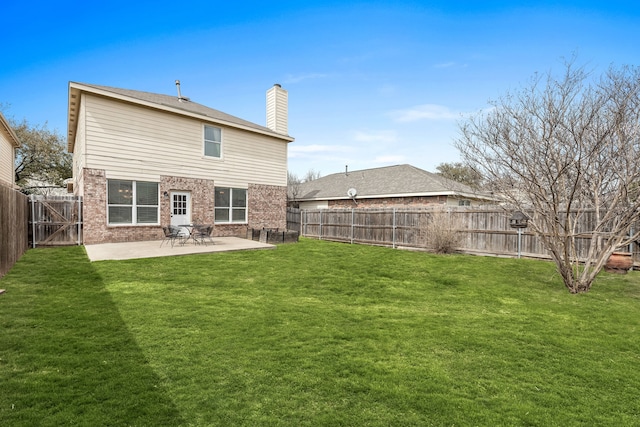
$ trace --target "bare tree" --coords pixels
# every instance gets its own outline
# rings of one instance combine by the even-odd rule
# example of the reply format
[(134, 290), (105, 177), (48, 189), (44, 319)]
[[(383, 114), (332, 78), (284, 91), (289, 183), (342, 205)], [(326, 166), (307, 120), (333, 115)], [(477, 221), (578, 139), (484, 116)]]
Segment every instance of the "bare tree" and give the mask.
[(41, 126), (32, 125), (25, 120), (18, 123), (13, 120), (10, 120), (12, 126), (21, 143), (20, 147), (16, 149), (15, 170), (15, 176), (16, 182), (25, 192), (32, 191), (35, 184), (47, 186), (62, 186), (64, 179), (72, 177), (72, 157), (66, 150), (63, 138), (58, 132), (49, 130), (46, 124)]
[(295, 203), (299, 196), (300, 190), (300, 185), (302, 182), (300, 178), (297, 175), (290, 171), (288, 171), (287, 177), (288, 181), (287, 188), (288, 201)]
[(302, 179), (302, 182), (308, 182), (320, 178), (321, 174), (320, 171), (316, 171), (313, 169), (309, 169), (306, 173)]
[(587, 292), (612, 252), (638, 239), (640, 212), (638, 185), (640, 181), (640, 70), (636, 67), (609, 68), (601, 77), (595, 77), (583, 67), (575, 67), (575, 61), (568, 61), (561, 77), (555, 78), (551, 73), (533, 78), (528, 85), (491, 103), (494, 108), (460, 123), (461, 135), (455, 143), (464, 161), (489, 181), (496, 193), (502, 195), (510, 207), (527, 212), (530, 216), (529, 227), (543, 242), (556, 264), (566, 286), (571, 293)]
[(475, 189), (479, 189), (482, 185), (482, 176), (475, 170), (468, 165), (461, 162), (445, 163), (440, 163), (436, 168), (437, 174), (443, 177), (469, 186)]

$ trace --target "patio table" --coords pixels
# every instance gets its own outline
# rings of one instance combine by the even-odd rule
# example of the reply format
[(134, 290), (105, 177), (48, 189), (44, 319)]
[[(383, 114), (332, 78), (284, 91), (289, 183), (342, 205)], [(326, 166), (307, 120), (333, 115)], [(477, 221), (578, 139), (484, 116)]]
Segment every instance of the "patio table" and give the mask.
[(182, 243), (183, 244), (187, 243), (190, 239), (194, 241), (195, 244), (195, 240), (193, 236), (193, 231), (197, 224), (181, 224), (176, 226), (186, 230), (188, 234)]

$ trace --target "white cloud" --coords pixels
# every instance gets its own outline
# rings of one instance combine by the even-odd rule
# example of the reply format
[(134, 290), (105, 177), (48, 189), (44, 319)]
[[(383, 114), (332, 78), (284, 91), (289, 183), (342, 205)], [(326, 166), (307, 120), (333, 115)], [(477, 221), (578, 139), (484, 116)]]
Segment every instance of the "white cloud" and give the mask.
[(309, 154), (346, 152), (352, 151), (352, 148), (348, 146), (327, 145), (311, 144), (313, 145), (300, 146), (296, 145), (292, 146), (289, 146), (288, 151), (289, 157), (302, 157)]
[(433, 66), (435, 68), (465, 68), (469, 65), (460, 63), (452, 62), (446, 62), (444, 63), (440, 63)]
[(393, 111), (389, 113), (393, 120), (397, 122), (410, 122), (422, 120), (452, 120), (460, 118), (461, 113), (453, 111), (445, 106), (433, 104), (424, 104), (406, 109)]
[(397, 92), (397, 87), (393, 85), (384, 85), (378, 89), (378, 93), (385, 96), (391, 96), (396, 94)]
[(353, 138), (355, 141), (362, 142), (384, 142), (382, 143), (397, 142), (397, 135), (395, 131), (382, 130), (384, 131), (355, 131)]
[(385, 156), (377, 156), (373, 161), (374, 163), (391, 164), (399, 164), (404, 163), (406, 162), (406, 158), (405, 156), (397, 155), (387, 155)]
[(325, 78), (329, 76), (328, 74), (318, 73), (308, 73), (306, 74), (294, 75), (288, 74), (283, 82), (286, 84), (291, 84), (298, 83), (304, 80), (315, 79)]

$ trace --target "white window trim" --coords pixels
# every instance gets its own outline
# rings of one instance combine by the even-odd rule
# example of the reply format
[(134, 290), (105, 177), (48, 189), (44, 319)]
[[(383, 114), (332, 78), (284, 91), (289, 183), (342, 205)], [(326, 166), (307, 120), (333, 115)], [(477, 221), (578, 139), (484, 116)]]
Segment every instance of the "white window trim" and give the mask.
[[(227, 209), (229, 214), (229, 221), (219, 221), (215, 220), (215, 210), (219, 209), (223, 209), (222, 207), (214, 206), (214, 224), (248, 224), (248, 202), (249, 194), (247, 188), (237, 187), (226, 187), (221, 186), (213, 188), (215, 192), (219, 188), (230, 189), (229, 201), (230, 207), (223, 207)], [(244, 221), (232, 221), (233, 215), (233, 190), (244, 190), (246, 195), (245, 200), (245, 204), (244, 208), (245, 212), (245, 216)], [(240, 209), (239, 207), (235, 209)]]
[[(203, 124), (202, 131), (202, 155), (204, 159), (221, 160), (223, 157), (223, 149), (224, 129), (221, 127), (208, 124)], [(219, 141), (220, 149), (220, 156), (218, 157), (210, 156), (205, 154), (205, 148), (206, 138), (205, 140), (206, 130), (205, 132), (206, 127), (216, 128), (220, 130), (220, 143)]]
[[(153, 181), (141, 181), (122, 179), (117, 179), (107, 179), (107, 188), (106, 207), (107, 227), (120, 227), (143, 226), (156, 226), (160, 225), (160, 183)], [(159, 220), (155, 223), (137, 223), (137, 204), (135, 203), (137, 195), (137, 182), (152, 182), (157, 184), (158, 192), (157, 218)], [(109, 204), (109, 181), (128, 181), (132, 183), (132, 204)], [(127, 207), (132, 209), (132, 223), (111, 223), (109, 216), (109, 207)], [(142, 206), (151, 207), (154, 205), (143, 205)]]

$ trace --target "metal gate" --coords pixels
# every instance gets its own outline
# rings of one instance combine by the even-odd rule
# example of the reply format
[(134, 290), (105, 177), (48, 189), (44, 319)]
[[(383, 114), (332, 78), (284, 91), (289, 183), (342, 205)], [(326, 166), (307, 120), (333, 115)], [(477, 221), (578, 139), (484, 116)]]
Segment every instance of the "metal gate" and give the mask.
[(32, 247), (42, 246), (82, 245), (82, 198), (74, 196), (46, 196), (30, 195), (29, 200), (29, 242)]

